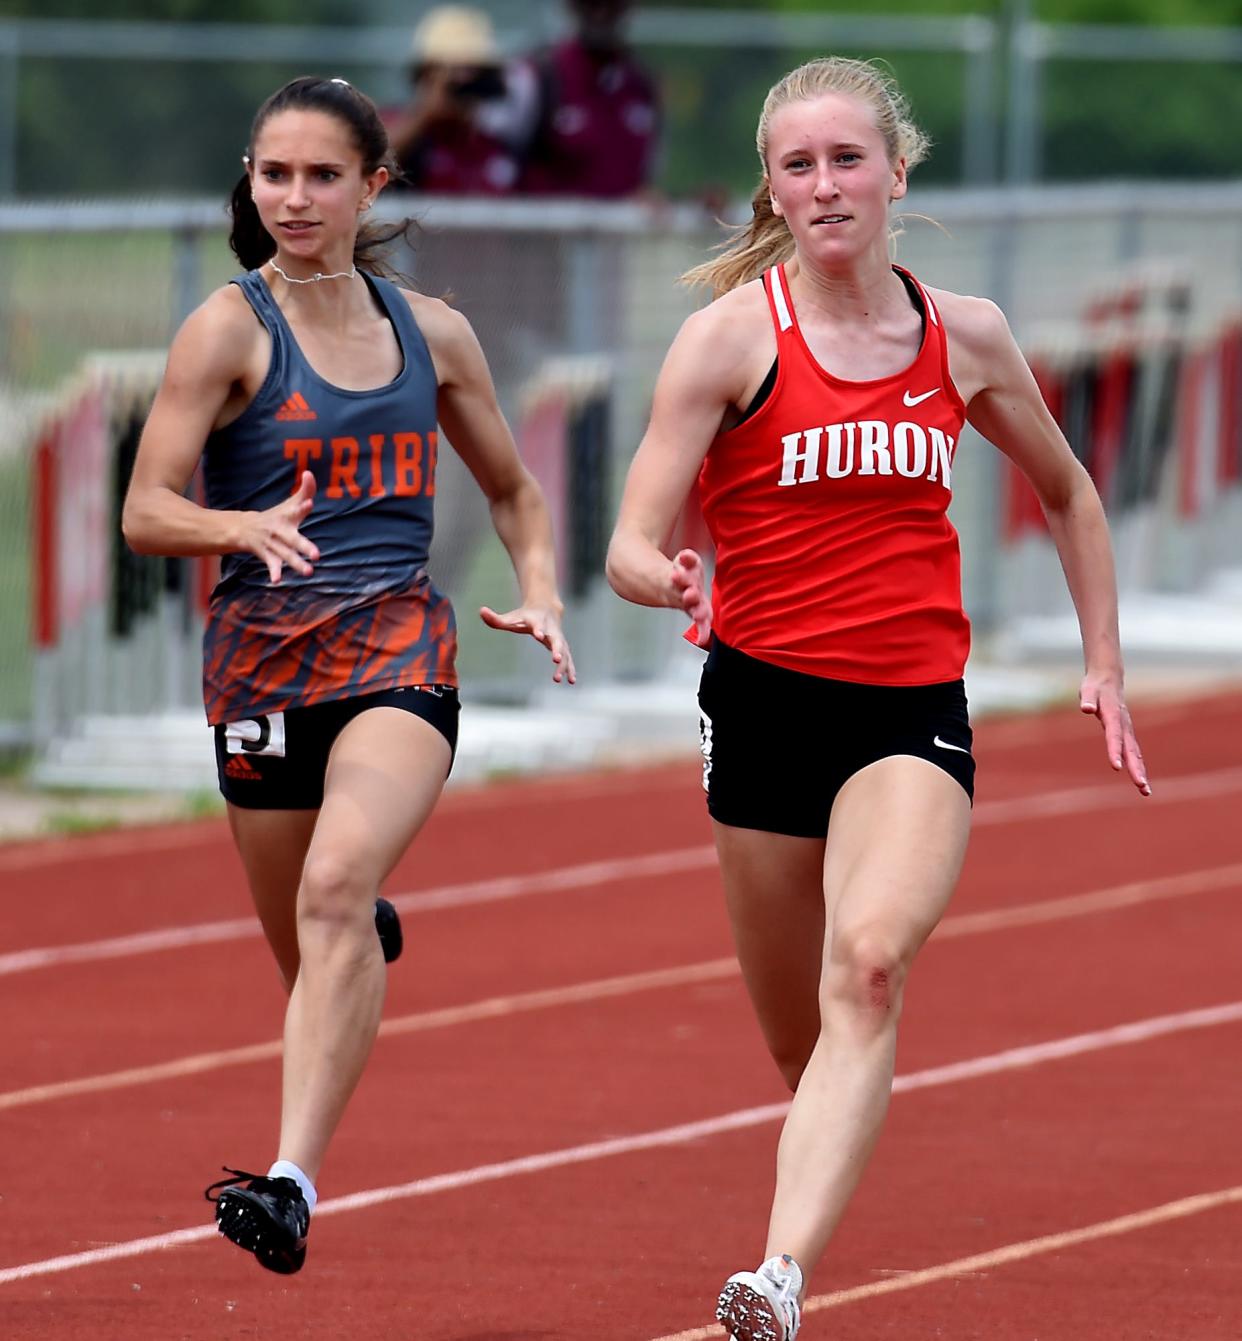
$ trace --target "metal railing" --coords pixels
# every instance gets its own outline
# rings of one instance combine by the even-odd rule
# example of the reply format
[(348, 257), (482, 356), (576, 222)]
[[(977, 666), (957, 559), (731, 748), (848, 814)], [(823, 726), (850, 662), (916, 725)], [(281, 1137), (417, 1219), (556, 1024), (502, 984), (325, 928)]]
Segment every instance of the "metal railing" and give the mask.
[[(41, 733), (65, 731), (88, 706), (116, 712), (137, 695), (146, 705), (195, 703), (202, 585), (174, 566), (138, 572), (119, 563), (114, 511), (125, 480), (116, 426), (150, 394), (172, 332), (188, 310), (237, 270), (224, 245), (224, 214), (218, 202), (154, 202), (0, 205), (0, 466), (8, 487), (0, 491), (0, 719), (30, 727), (39, 685)], [(1137, 493), (1123, 480), (1113, 499), (1121, 513), (1145, 518), (1132, 543), (1118, 514), (1123, 586), (1195, 590), (1228, 555), (1223, 500), (1237, 496), (1217, 418), (1235, 368), (1214, 353), (1242, 309), (1242, 185), (1180, 189), (1176, 200), (1134, 187), (914, 193), (907, 212), (932, 217), (940, 227), (910, 219), (897, 256), (930, 285), (996, 298), (1031, 357), (1073, 381), (1073, 396), (1096, 395), (1092, 359), (1124, 346), (1136, 360), (1124, 427), (1145, 460), (1166, 463)], [(700, 299), (675, 285), (677, 276), (701, 258), (720, 232), (700, 211), (591, 203), (470, 202), (407, 198), (387, 205), (390, 214), (412, 204), (424, 221), (420, 241), (405, 265), (424, 292), (445, 293), (469, 316), (488, 355), (504, 410), (553, 503), (580, 667), (590, 681), (658, 679), (679, 645), (677, 624), (616, 600), (602, 582), (599, 560), (624, 473), (645, 425), (656, 374), (675, 329)], [(959, 450), (953, 516), (962, 538), (966, 603), (981, 639), (1004, 618), (1065, 605), (1063, 586), (1042, 532), (1006, 527), (1012, 487), (996, 454), (968, 435)], [(476, 698), (517, 699), (537, 680), (519, 639), (497, 639), (474, 625), (473, 608), (506, 600), (512, 580), (476, 487), (448, 451), (443, 457), (432, 572), (459, 605), (462, 672)], [(31, 622), (49, 580), (29, 518), (37, 452), (53, 430), (76, 441), (106, 422), (106, 444), (76, 449), (74, 510), (90, 524), (60, 534), (67, 556), (89, 534), (94, 558), (68, 567), (78, 584), (54, 639)], [(1145, 325), (1098, 317), (1156, 292), (1177, 295), (1175, 322), (1165, 310)], [(121, 602), (115, 581), (91, 582), (92, 563), (139, 585)], [(1174, 364), (1137, 366), (1157, 335)], [(1189, 450), (1201, 480), (1190, 493), (1179, 472)], [(1077, 412), (1085, 457), (1098, 422)]]

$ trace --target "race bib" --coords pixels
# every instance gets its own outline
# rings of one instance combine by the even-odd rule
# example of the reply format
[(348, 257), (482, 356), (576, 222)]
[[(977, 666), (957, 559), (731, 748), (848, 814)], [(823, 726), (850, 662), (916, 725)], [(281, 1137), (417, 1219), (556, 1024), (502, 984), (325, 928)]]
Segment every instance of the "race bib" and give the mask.
[(283, 711), (226, 724), (225, 730), (226, 751), (230, 754), (255, 754), (284, 758), (286, 753), (285, 738), (285, 720)]

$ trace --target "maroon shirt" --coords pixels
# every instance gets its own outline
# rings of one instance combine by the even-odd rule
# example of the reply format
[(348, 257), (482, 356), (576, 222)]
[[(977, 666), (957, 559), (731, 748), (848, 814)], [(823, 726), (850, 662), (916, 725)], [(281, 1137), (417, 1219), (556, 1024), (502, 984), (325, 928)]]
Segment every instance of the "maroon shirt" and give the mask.
[(532, 193), (612, 197), (628, 196), (643, 187), (649, 179), (659, 121), (658, 99), (652, 79), (628, 53), (601, 60), (572, 39), (535, 58), (534, 65), (545, 105), (519, 184), (519, 190)]
[(473, 125), (455, 125), (434, 128), (408, 151), (401, 165), (411, 189), (430, 194), (465, 195), (498, 195), (512, 192), (517, 181), (518, 169), (516, 157), (504, 143)]

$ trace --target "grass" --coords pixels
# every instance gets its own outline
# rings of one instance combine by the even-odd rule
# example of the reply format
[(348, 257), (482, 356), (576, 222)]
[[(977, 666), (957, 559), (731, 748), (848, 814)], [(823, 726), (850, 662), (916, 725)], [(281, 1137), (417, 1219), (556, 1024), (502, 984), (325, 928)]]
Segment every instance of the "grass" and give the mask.
[(185, 297), (177, 290), (175, 241), (170, 233), (137, 230), (121, 233), (12, 234), (0, 239), (0, 350), (5, 354), (6, 375), (15, 389), (49, 391), (78, 370), (86, 356), (103, 351), (167, 348), (176, 326), (205, 295), (237, 271), (222, 234), (202, 235), (195, 253), (199, 292)]
[(222, 817), (225, 813), (225, 803), (223, 798), (217, 791), (206, 789), (198, 789), (187, 794), (184, 799), (180, 817), (186, 820), (193, 820)]
[(43, 824), (44, 832), (59, 836), (75, 836), (112, 830), (121, 827), (122, 819), (114, 814), (103, 814), (64, 810), (50, 812), (45, 818)]
[(17, 813), (26, 815), (26, 822), (0, 834), (0, 843), (47, 835), (71, 837), (115, 830), (131, 826), (217, 819), (225, 814), (224, 800), (214, 790), (198, 789), (183, 794), (134, 791), (97, 791), (73, 787), (34, 788), (23, 785), (20, 771), (16, 769), (0, 795), (0, 809), (4, 806), (6, 794), (18, 800)]
[(0, 749), (0, 783), (21, 784), (32, 764), (32, 758), (29, 750), (22, 748)]
[(0, 721), (29, 722), (32, 709), (32, 655), (30, 617), (32, 600), (28, 516), (29, 474), (25, 460), (0, 457), (0, 540)]

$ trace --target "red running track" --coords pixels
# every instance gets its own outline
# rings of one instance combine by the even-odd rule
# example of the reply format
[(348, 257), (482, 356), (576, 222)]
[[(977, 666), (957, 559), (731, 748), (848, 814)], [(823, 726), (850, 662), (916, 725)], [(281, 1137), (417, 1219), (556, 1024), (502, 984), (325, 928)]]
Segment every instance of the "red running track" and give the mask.
[[(705, 1341), (722, 1277), (760, 1256), (783, 1093), (750, 1016), (733, 962), (694, 762), (452, 792), (388, 886), (405, 911), (408, 951), (391, 973), (383, 1036), (328, 1159), (306, 1269), (296, 1278), (271, 1277), (215, 1236), (201, 1191), (223, 1163), (263, 1168), (274, 1148), (282, 994), (253, 921), (224, 825), (205, 823), (0, 848), (0, 1009), (8, 1025), (0, 1073), (0, 1337), (52, 1339), (418, 1338), (422, 1341)], [(911, 977), (890, 1121), (862, 1187), (812, 1288), (804, 1338), (1237, 1341), (1242, 1335), (1242, 977), (1241, 696), (1139, 706), (1156, 795), (1145, 802), (1105, 767), (1098, 729), (1072, 712), (981, 724), (976, 829), (958, 897)]]

